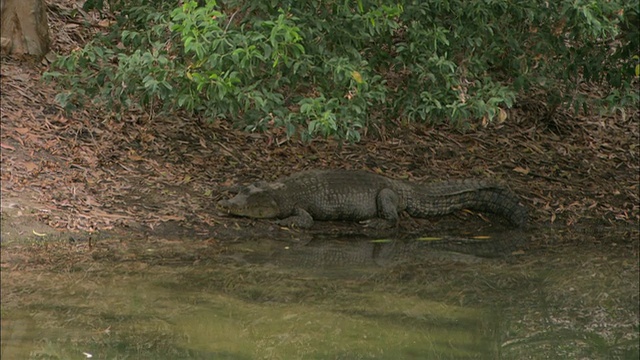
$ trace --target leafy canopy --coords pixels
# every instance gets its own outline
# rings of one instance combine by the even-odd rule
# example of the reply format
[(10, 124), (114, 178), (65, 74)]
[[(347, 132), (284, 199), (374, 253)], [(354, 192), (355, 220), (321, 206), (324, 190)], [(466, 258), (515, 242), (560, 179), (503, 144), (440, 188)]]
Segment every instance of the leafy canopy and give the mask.
[[(109, 32), (98, 36), (82, 48), (58, 59), (48, 77), (57, 79), (67, 90), (59, 94), (58, 100), (69, 109), (91, 102), (115, 109), (138, 107), (151, 111), (185, 111), (212, 119), (227, 119), (252, 131), (283, 126), (290, 135), (298, 134), (306, 139), (316, 136), (334, 136), (352, 141), (359, 139), (362, 128), (393, 119), (408, 121), (450, 122), (464, 127), (474, 120), (504, 120), (504, 109), (512, 107), (518, 94), (525, 96), (531, 89), (544, 90), (551, 103), (572, 106), (576, 111), (594, 105), (603, 108), (625, 107), (639, 99), (633, 85), (639, 74), (638, 0), (587, 1), (573, 0), (516, 2), (505, 0), (482, 1), (444, 0), (358, 0), (354, 1), (320, 0), (285, 1), (271, 0), (183, 1), (113, 0), (106, 5), (102, 0), (89, 0), (84, 7), (110, 12), (117, 19)], [(577, 90), (584, 84), (611, 89), (605, 98), (590, 102)]]

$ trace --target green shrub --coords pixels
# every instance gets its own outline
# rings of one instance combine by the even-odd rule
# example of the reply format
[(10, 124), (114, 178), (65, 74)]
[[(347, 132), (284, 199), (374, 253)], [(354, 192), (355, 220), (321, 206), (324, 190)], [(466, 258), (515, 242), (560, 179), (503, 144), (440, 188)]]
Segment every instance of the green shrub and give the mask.
[[(495, 1), (479, 2), (430, 0), (421, 1), (361, 0), (350, 2), (331, 0), (273, 1), (239, 0), (217, 1), (160, 2), (135, 0), (110, 2), (109, 7), (118, 20), (109, 33), (97, 37), (83, 48), (59, 59), (47, 77), (57, 79), (67, 90), (57, 97), (68, 109), (93, 101), (116, 110), (138, 106), (149, 111), (187, 111), (213, 120), (224, 118), (253, 131), (279, 126), (306, 139), (315, 136), (334, 136), (348, 140), (358, 140), (361, 128), (389, 120), (448, 122), (464, 126), (477, 119), (492, 121), (533, 88), (546, 91), (551, 105), (586, 109), (589, 104), (601, 107), (626, 107), (639, 99), (633, 86), (638, 53), (638, 0), (530, 2)], [(586, 84), (612, 90), (606, 98), (589, 102), (578, 90)], [(88, 5), (102, 9), (105, 3), (95, 0)]]

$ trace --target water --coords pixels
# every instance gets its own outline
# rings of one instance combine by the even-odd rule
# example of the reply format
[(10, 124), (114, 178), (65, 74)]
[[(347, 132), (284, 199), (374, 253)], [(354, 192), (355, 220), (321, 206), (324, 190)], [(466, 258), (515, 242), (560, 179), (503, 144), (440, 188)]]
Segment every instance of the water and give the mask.
[[(440, 252), (393, 262), (363, 261), (344, 263), (324, 255), (352, 246), (342, 240), (300, 245), (264, 239), (209, 246), (198, 240), (112, 239), (90, 245), (83, 243), (3, 247), (2, 290), (2, 359), (250, 359), (637, 359), (639, 355), (638, 265), (637, 244), (628, 232), (607, 231), (619, 241), (585, 241), (585, 245), (548, 246), (505, 258), (481, 259)], [(324, 256), (308, 260), (322, 248)], [(299, 251), (312, 248), (313, 254)]]

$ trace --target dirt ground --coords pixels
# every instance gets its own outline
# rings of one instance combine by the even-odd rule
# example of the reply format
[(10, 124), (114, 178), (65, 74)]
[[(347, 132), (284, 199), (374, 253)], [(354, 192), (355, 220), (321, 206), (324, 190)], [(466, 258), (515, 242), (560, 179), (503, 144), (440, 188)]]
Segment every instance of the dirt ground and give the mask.
[[(637, 226), (640, 219), (639, 174), (640, 109), (630, 109), (609, 115), (575, 116), (568, 108), (546, 118), (546, 104), (534, 95), (521, 97), (515, 108), (510, 110), (506, 122), (474, 127), (470, 132), (462, 133), (445, 125), (402, 124), (398, 121), (390, 121), (365, 134), (359, 144), (341, 144), (335, 140), (317, 139), (309, 143), (287, 138), (280, 129), (262, 133), (245, 133), (224, 122), (180, 116), (156, 116), (135, 111), (120, 114), (120, 121), (105, 109), (86, 109), (70, 114), (63, 112), (54, 99), (58, 89), (41, 81), (41, 74), (48, 70), (48, 63), (3, 58), (1, 64), (2, 242), (56, 238), (88, 238), (113, 231), (137, 231), (144, 235), (162, 229), (166, 234), (185, 232), (201, 238), (219, 241), (262, 235), (267, 231), (291, 232), (269, 222), (219, 217), (214, 208), (215, 201), (230, 195), (231, 186), (260, 179), (271, 180), (305, 169), (318, 168), (365, 169), (392, 177), (420, 181), (444, 180), (450, 178), (485, 177), (499, 178), (510, 185), (530, 210), (532, 227), (560, 226), (578, 230), (595, 227)], [(62, 54), (81, 44), (85, 30), (50, 11), (50, 22), (54, 53)], [(437, 220), (408, 222), (408, 227), (439, 226)], [(461, 224), (480, 215), (461, 212), (453, 217)], [(331, 231), (335, 226), (322, 224), (322, 231)]]

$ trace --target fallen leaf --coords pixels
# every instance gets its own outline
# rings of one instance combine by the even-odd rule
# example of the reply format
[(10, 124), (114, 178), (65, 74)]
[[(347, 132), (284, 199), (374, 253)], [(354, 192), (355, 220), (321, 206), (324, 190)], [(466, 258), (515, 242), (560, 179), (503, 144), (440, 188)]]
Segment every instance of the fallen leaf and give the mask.
[(128, 156), (128, 158), (134, 161), (143, 161), (144, 159), (144, 158), (134, 153), (129, 153)]
[(30, 172), (35, 170), (38, 169), (38, 165), (32, 162), (26, 162), (22, 164), (24, 165), (24, 166), (27, 171)]
[(105, 19), (98, 22), (98, 26), (105, 28), (107, 28), (111, 26), (113, 22), (107, 19)]
[(185, 220), (184, 216), (165, 215), (161, 216), (158, 217), (158, 218), (163, 220), (164, 221), (183, 221)]
[(0, 147), (5, 149), (14, 150), (15, 150), (15, 148), (9, 145), (2, 143), (0, 143)]
[(506, 120), (508, 116), (506, 111), (504, 109), (500, 108), (498, 115), (498, 123), (504, 123)]
[(415, 239), (418, 241), (435, 241), (442, 240), (442, 238), (438, 237), (422, 237)]

